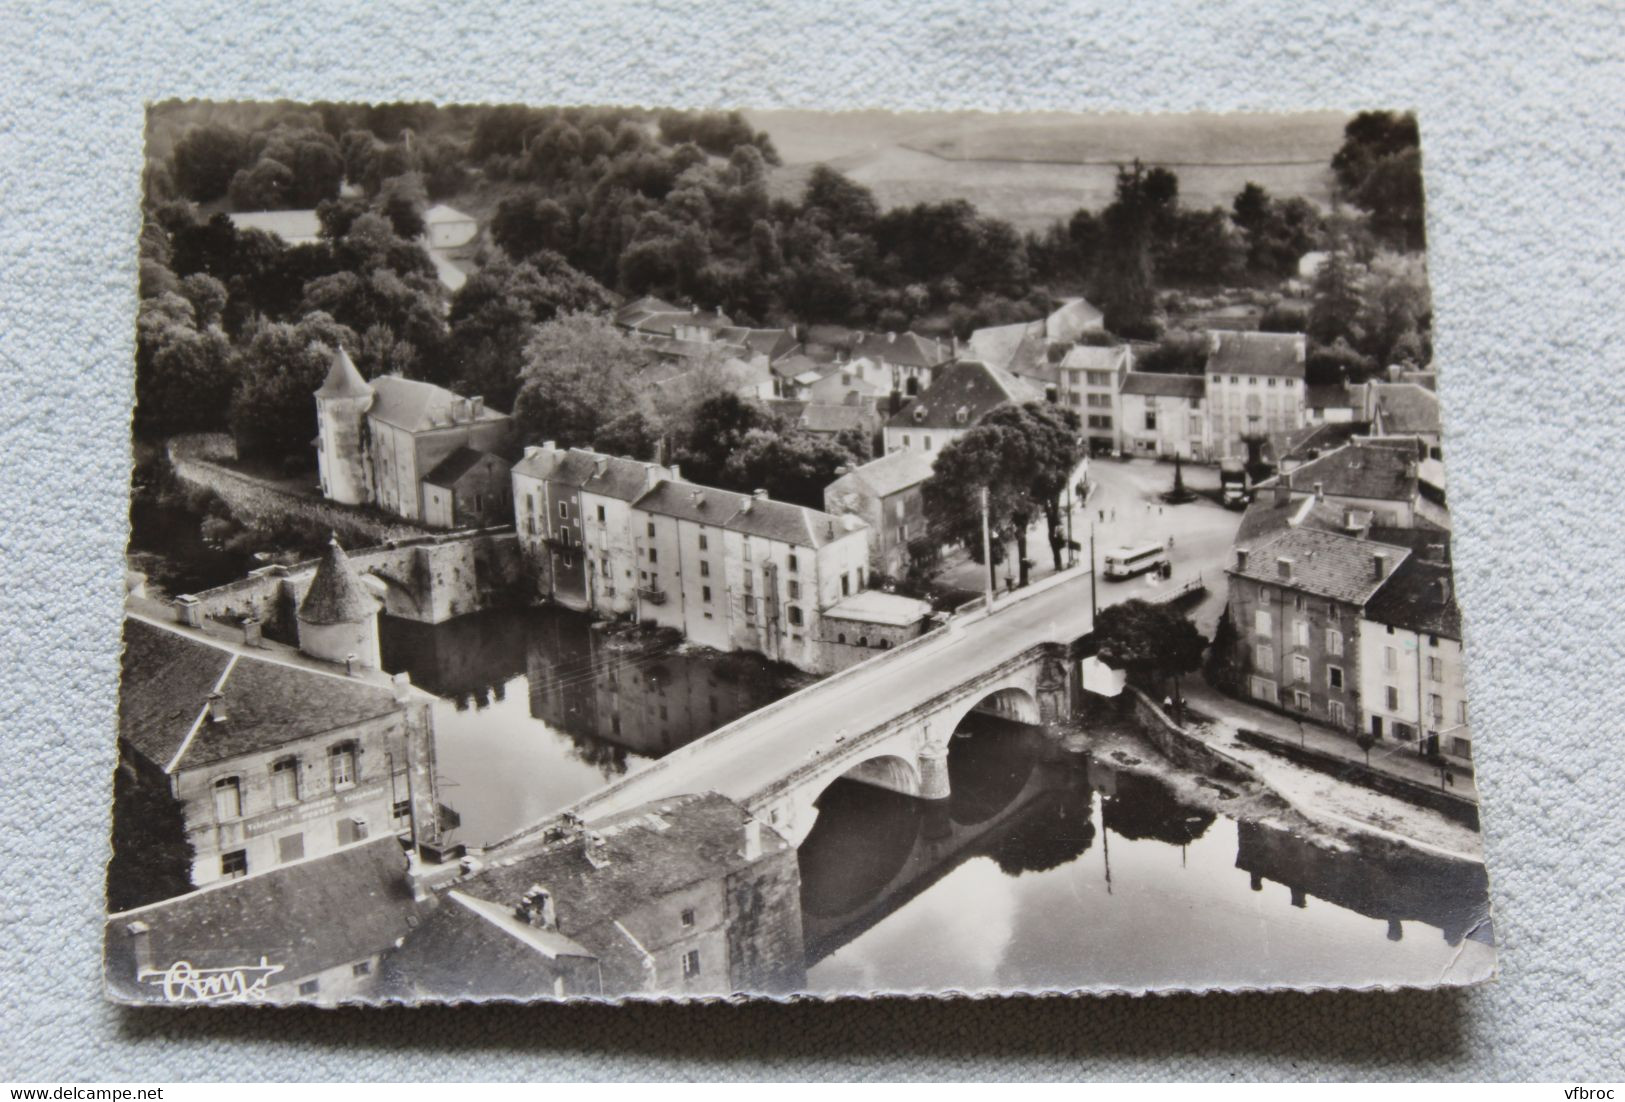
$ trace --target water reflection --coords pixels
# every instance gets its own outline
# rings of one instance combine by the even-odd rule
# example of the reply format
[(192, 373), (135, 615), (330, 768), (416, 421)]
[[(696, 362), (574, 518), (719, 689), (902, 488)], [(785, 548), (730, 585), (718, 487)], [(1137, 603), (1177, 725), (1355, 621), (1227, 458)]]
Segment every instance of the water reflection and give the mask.
[(1433, 983), (1455, 966), (1466, 975), (1488, 966), (1487, 887), (1483, 867), (1402, 849), (1377, 855), (1325, 848), (1274, 827), (1236, 821), (1184, 802), (1167, 783), (1062, 750), (1035, 730), (976, 717), (968, 738), (955, 739), (949, 761), (953, 795), (937, 805), (842, 780), (822, 796), (818, 821), (800, 851), (804, 934), (810, 990), (1048, 989), (1106, 985), (1136, 988), (1288, 984)]
[(613, 632), (582, 615), (557, 608), (478, 612), (433, 626), (386, 617), (380, 623), (382, 663), (389, 672), (408, 671), (414, 683), (441, 698), (435, 709), (437, 752), (444, 796), (464, 820), (455, 839), (475, 846), (496, 840), (561, 808), (615, 778), (794, 690), (796, 674), (751, 656), (679, 652), (671, 642)]

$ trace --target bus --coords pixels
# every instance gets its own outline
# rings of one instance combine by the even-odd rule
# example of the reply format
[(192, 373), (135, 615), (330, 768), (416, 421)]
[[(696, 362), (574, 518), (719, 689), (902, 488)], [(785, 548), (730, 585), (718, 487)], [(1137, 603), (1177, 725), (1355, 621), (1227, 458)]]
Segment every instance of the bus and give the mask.
[(1108, 579), (1128, 578), (1163, 566), (1168, 563), (1167, 548), (1161, 544), (1145, 544), (1133, 547), (1120, 547), (1106, 552), (1104, 559), (1104, 572)]

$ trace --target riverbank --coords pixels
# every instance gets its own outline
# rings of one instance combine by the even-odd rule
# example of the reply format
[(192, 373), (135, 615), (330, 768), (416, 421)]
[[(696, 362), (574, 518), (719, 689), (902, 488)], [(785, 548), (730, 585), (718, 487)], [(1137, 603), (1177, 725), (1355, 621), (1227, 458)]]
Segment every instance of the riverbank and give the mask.
[(1181, 729), (1167, 719), (1164, 734), (1176, 733), (1192, 750), (1219, 755), (1237, 768), (1215, 779), (1206, 768), (1185, 763), (1158, 748), (1156, 735), (1127, 704), (1123, 709), (1100, 710), (1066, 736), (1115, 767), (1150, 774), (1173, 786), (1180, 796), (1205, 809), (1244, 820), (1295, 832), (1328, 849), (1387, 852), (1402, 846), (1448, 860), (1482, 864), (1482, 840), (1477, 832), (1439, 813), (1294, 763), (1243, 741), (1223, 725), (1189, 721)]

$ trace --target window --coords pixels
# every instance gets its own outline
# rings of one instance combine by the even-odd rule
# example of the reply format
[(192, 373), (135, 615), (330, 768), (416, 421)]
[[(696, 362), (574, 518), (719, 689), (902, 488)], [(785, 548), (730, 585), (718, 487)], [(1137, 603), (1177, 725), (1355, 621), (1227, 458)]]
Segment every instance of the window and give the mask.
[(1396, 721), (1392, 726), (1393, 733), (1396, 739), (1403, 741), (1413, 741), (1415, 737), (1415, 731), (1412, 725)]
[(1301, 690), (1295, 690), (1293, 695), (1295, 708), (1301, 711), (1310, 711), (1312, 708), (1312, 701), (1309, 693)]
[(1397, 650), (1393, 647), (1384, 647), (1384, 668), (1385, 672), (1396, 672), (1398, 667), (1397, 658)]
[(685, 908), (681, 911), (680, 918), (680, 922), (683, 927), (693, 927), (695, 924), (695, 911), (691, 908)]
[(1305, 597), (1300, 593), (1295, 593), (1293, 599), (1294, 610), (1302, 612), (1305, 608)]
[(1307, 683), (1311, 676), (1311, 666), (1309, 658), (1303, 655), (1293, 655), (1293, 667), (1294, 679), (1299, 682)]
[(1344, 688), (1344, 672), (1341, 667), (1333, 666), (1327, 666), (1328, 687), (1332, 689), (1340, 689)]
[(702, 560), (700, 563), (700, 575), (703, 577), (710, 577), (709, 562)]
[(788, 606), (788, 619), (790, 624), (794, 626), (802, 626), (803, 622), (803, 617), (802, 612), (798, 606)]
[(1145, 430), (1155, 430), (1157, 427), (1157, 415), (1155, 411), (1148, 410), (1145, 414)]
[(906, 448), (911, 447), (911, 442), (910, 435), (905, 433), (902, 437), (903, 445)]
[(1273, 671), (1274, 667), (1273, 656), (1273, 648), (1269, 644), (1261, 643), (1255, 646), (1255, 667), (1260, 670), (1267, 671)]
[(712, 599), (712, 591), (710, 586), (702, 586), (702, 598), (704, 602), (710, 602)]
[(1275, 683), (1268, 679), (1260, 677), (1252, 677), (1250, 683), (1253, 697), (1272, 704), (1277, 702), (1277, 692)]
[(1443, 668), (1442, 659), (1437, 656), (1428, 656), (1427, 661), (1428, 679), (1435, 682), (1442, 682), (1443, 678)]
[(704, 551), (708, 550), (708, 536), (703, 532), (698, 535), (698, 544), (699, 550)]
[(352, 965), (352, 976), (357, 977), (365, 977), (370, 975), (372, 971), (372, 964), (370, 960), (357, 962)]
[(1456, 720), (1458, 724), (1467, 724), (1467, 704), (1465, 700), (1457, 703)]
[(1091, 394), (1087, 396), (1087, 405), (1094, 408), (1110, 408), (1111, 404), (1111, 395)]
[(929, 451), (933, 449), (932, 439), (930, 435), (923, 435), (923, 448), (925, 451)]
[(1217, 375), (1213, 375), (1211, 378), (1212, 383), (1216, 385), (1221, 383), (1221, 376)]
[(838, 633), (837, 638), (837, 642), (844, 645), (847, 641), (844, 633)]
[(1331, 723), (1338, 726), (1343, 726), (1346, 722), (1344, 704), (1340, 701), (1332, 700), (1328, 702), (1328, 718)]
[(246, 850), (233, 850), (221, 854), (221, 877), (229, 879), (241, 878), (247, 875), (248, 867)]
[(1240, 381), (1239, 376), (1232, 375), (1230, 378), (1230, 385), (1239, 385)]
[(1389, 711), (1397, 711), (1399, 707), (1399, 693), (1397, 687), (1391, 686), (1386, 686), (1386, 706)]
[(800, 586), (798, 581), (790, 579), (787, 583), (787, 589), (789, 598), (795, 600), (800, 598)]
[(841, 578), (842, 594), (846, 596), (850, 595), (850, 576), (843, 574)]
[(329, 770), (332, 787), (336, 790), (351, 788), (357, 781), (355, 744), (347, 742), (335, 745), (329, 751)]
[(277, 841), (278, 859), (281, 864), (301, 859), (304, 855), (303, 836), (301, 832), (280, 837)]
[(1255, 609), (1255, 634), (1267, 636), (1271, 634), (1273, 629), (1271, 613), (1266, 609)]
[(1272, 590), (1266, 586), (1261, 585), (1259, 588), (1259, 599), (1261, 604), (1272, 604), (1274, 599), (1274, 595)]
[(1310, 644), (1310, 626), (1307, 619), (1299, 618), (1294, 621), (1294, 642), (1297, 647), (1308, 648)]
[(340, 819), (337, 823), (337, 837), (339, 845), (346, 845), (365, 840), (368, 836), (368, 828), (366, 820), (360, 817)]
[(1272, 388), (1277, 385), (1277, 381), (1275, 377), (1270, 377), (1267, 381), (1267, 386)]
[(742, 541), (742, 556), (744, 561), (749, 562), (752, 557), (750, 540), (747, 538)]
[(1250, 376), (1248, 379), (1248, 385), (1251, 386), (1256, 387), (1259, 381), (1257, 376)]
[(792, 551), (787, 555), (787, 567), (790, 572), (798, 572), (798, 561), (797, 554)]
[(299, 798), (298, 780), (299, 776), (299, 759), (290, 757), (279, 760), (272, 765), (272, 783), (273, 799), (277, 806), (283, 806), (297, 802)]
[(649, 521), (646, 526), (647, 536), (651, 538), (655, 537), (655, 525), (653, 521)]
[(1111, 386), (1111, 380), (1109, 372), (1095, 370), (1087, 371), (1087, 381), (1089, 386)]
[(651, 547), (646, 550), (648, 550), (648, 559), (651, 564), (656, 563), (658, 560), (657, 548)]
[(222, 821), (232, 820), (242, 817), (242, 801), (240, 780), (236, 777), (226, 777), (216, 781), (214, 787), (214, 799), (216, 819)]
[(1282, 381), (1285, 388), (1290, 389), (1294, 388), (1295, 380), (1289, 378)]
[(394, 802), (392, 809), (392, 817), (395, 819), (404, 819), (409, 817), (411, 813), (411, 805), (410, 800), (399, 800)]
[(1428, 696), (1428, 713), (1431, 717), (1435, 725), (1442, 723), (1444, 714), (1444, 708), (1442, 696), (1431, 692)]
[(683, 955), (683, 974), (686, 979), (698, 976), (701, 970), (699, 950), (690, 950)]
[(1339, 656), (1343, 655), (1343, 637), (1340, 631), (1328, 628), (1326, 632), (1325, 645), (1328, 655)]
[(320, 989), (320, 983), (318, 979), (311, 979), (300, 983), (298, 987), (298, 994), (302, 997), (307, 997), (317, 995)]
[(1471, 760), (1471, 740), (1458, 736), (1453, 736), (1451, 740), (1450, 749), (1452, 756)]

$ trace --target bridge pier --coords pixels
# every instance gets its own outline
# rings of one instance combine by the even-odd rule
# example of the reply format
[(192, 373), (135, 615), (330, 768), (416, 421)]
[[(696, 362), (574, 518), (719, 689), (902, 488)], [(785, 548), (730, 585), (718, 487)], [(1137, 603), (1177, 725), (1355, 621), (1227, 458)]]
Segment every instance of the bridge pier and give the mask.
[(926, 800), (944, 800), (950, 796), (950, 785), (947, 760), (949, 751), (946, 746), (928, 745), (920, 749), (918, 757), (919, 798)]

